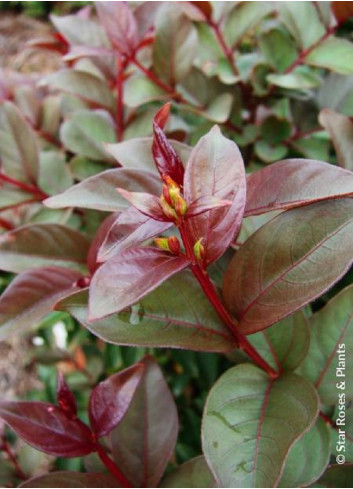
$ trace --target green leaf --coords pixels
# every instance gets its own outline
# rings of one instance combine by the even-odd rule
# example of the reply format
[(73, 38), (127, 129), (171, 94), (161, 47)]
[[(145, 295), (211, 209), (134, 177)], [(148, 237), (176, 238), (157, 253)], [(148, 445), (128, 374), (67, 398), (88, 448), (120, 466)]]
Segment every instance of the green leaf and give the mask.
[(280, 143), (285, 140), (290, 136), (292, 130), (292, 126), (288, 120), (274, 116), (270, 116), (266, 118), (261, 127), (261, 131), (263, 139), (270, 144), (274, 145)]
[(296, 90), (294, 89), (303, 90), (314, 88), (320, 85), (321, 81), (319, 77), (312, 73), (305, 72), (298, 68), (291, 73), (283, 74), (270, 74), (266, 77), (268, 82), (274, 85), (282, 88)]
[(317, 483), (310, 487), (327, 488), (350, 488), (353, 477), (353, 465), (346, 464), (348, 465), (331, 465)]
[(81, 181), (104, 171), (107, 169), (107, 165), (103, 164), (103, 163), (91, 160), (88, 158), (80, 156), (76, 156), (70, 160), (69, 165), (70, 171), (73, 177), (77, 180)]
[(42, 190), (49, 195), (53, 195), (57, 193), (62, 192), (73, 184), (73, 179), (69, 171), (65, 156), (61, 153), (53, 151), (42, 151), (40, 154), (40, 164), (39, 185)]
[[(105, 149), (110, 155), (114, 157), (117, 162), (127, 169), (146, 170), (157, 174), (157, 168), (152, 153), (152, 149), (153, 137), (146, 137), (144, 138), (137, 138), (119, 143), (105, 145)], [(169, 141), (186, 167), (192, 148), (186, 144), (171, 140)]]
[(0, 270), (10, 271), (16, 273), (44, 266), (62, 266), (81, 270), (85, 266), (89, 245), (89, 240), (83, 235), (77, 231), (71, 228), (57, 224), (46, 224), (25, 225), (5, 234), (0, 237)]
[(112, 143), (116, 141), (115, 131), (112, 122), (109, 118), (108, 114), (104, 113), (94, 112), (90, 110), (79, 110), (74, 112), (72, 116), (62, 124), (60, 131), (60, 137), (65, 147), (72, 152), (95, 160), (106, 160), (111, 161), (105, 151), (102, 143)]
[[(343, 290), (327, 303), (325, 307), (311, 317), (310, 324), (312, 335), (310, 346), (307, 357), (300, 368), (300, 373), (313, 382), (318, 390), (322, 402), (328, 404), (336, 404), (338, 401), (338, 394), (343, 390), (337, 389), (336, 382), (345, 381), (345, 390), (346, 400), (353, 400), (353, 383), (344, 377), (353, 371), (353, 358), (350, 352), (353, 346), (353, 284)], [(346, 368), (336, 371), (336, 368), (344, 366)], [(345, 365), (338, 363), (345, 360)]]
[(325, 82), (318, 91), (317, 98), (320, 108), (328, 108), (345, 115), (349, 116), (353, 116), (353, 76), (346, 76), (335, 73), (331, 73), (325, 78)]
[(228, 45), (232, 46), (238, 42), (248, 30), (253, 29), (258, 24), (261, 19), (270, 13), (273, 8), (271, 2), (263, 1), (265, 2), (252, 2), (246, 1), (237, 4), (228, 15), (225, 16), (226, 20), (224, 30), (224, 35)]
[(250, 342), (270, 365), (277, 370), (282, 370), (286, 371), (295, 370), (298, 366), (305, 358), (309, 348), (310, 338), (310, 332), (307, 319), (303, 312), (299, 311), (294, 314), (282, 320), (265, 330), (249, 336)]
[(232, 107), (233, 101), (233, 96), (228, 93), (223, 93), (218, 96), (204, 109), (199, 109), (191, 105), (181, 105), (180, 109), (199, 115), (212, 122), (221, 123), (226, 122), (229, 118)]
[(109, 42), (106, 34), (102, 26), (95, 21), (88, 18), (84, 18), (77, 15), (58, 16), (53, 14), (49, 17), (56, 29), (61, 33), (71, 46), (81, 46), (104, 47), (109, 47)]
[(158, 365), (151, 356), (147, 356), (140, 363), (144, 368), (144, 373), (127, 412), (122, 420), (111, 434), (112, 448), (114, 458), (125, 475), (134, 487), (157, 487), (167, 464), (175, 447), (178, 431), (178, 414), (173, 397)]
[(153, 45), (153, 67), (156, 74), (164, 81), (170, 85), (173, 86), (184, 78), (188, 74), (192, 67), (196, 54), (198, 38), (196, 30), (192, 22), (187, 18), (179, 4), (174, 2), (166, 2), (158, 11), (155, 24), (155, 41)]
[(14, 104), (10, 102), (5, 102), (0, 108), (0, 151), (2, 166), (5, 173), (12, 177), (21, 181), (34, 183), (33, 182), (37, 181), (39, 168), (39, 153), (36, 135)]
[(218, 486), (203, 456), (198, 456), (177, 467), (171, 472), (164, 477), (159, 487), (168, 488), (214, 488)]
[(113, 94), (106, 83), (99, 78), (91, 74), (82, 71), (67, 69), (52, 74), (45, 77), (41, 83), (50, 87), (51, 89), (66, 92), (95, 105), (114, 111), (115, 107), (115, 102)]
[(329, 133), (337, 154), (338, 162), (340, 166), (349, 170), (353, 171), (353, 124), (349, 118), (329, 109), (323, 109), (319, 115), (319, 122)]
[[(344, 404), (338, 402), (335, 407), (335, 411), (332, 417), (333, 421), (336, 422), (337, 426), (331, 428), (332, 450), (332, 455), (336, 458), (340, 454), (345, 456), (345, 463), (353, 463), (353, 407), (351, 403), (345, 403), (344, 415), (345, 419), (344, 422), (345, 424), (340, 426), (338, 423), (341, 418), (340, 413), (342, 413), (342, 405)], [(342, 395), (340, 399), (343, 399)], [(342, 448), (344, 445), (344, 451)]]
[(226, 304), (239, 321), (239, 330), (246, 335), (264, 329), (297, 310), (320, 295), (342, 277), (349, 267), (353, 259), (353, 199), (341, 199), (313, 204), (284, 212), (266, 224), (243, 245), (232, 260), (224, 278), (223, 293)]
[(329, 462), (331, 445), (330, 434), (330, 430), (326, 423), (320, 418), (318, 418), (316, 424), (296, 442), (290, 451), (287, 459), (284, 468), (278, 487), (307, 487), (319, 478), (325, 470)]
[(169, 279), (135, 305), (118, 314), (96, 321), (88, 322), (88, 291), (82, 291), (58, 303), (55, 309), (67, 311), (95, 335), (111, 343), (123, 345), (148, 346), (191, 349), (197, 351), (228, 351), (232, 349), (233, 342), (228, 331), (216, 313), (210, 306), (201, 289), (190, 272), (185, 271)]
[(147, 78), (143, 75), (137, 75), (130, 78), (125, 82), (124, 87), (124, 103), (129, 107), (135, 108), (139, 107), (143, 104), (148, 103), (154, 101), (165, 101), (170, 98), (170, 94), (158, 86), (152, 81)]
[(33, 197), (33, 195), (27, 192), (24, 192), (9, 185), (9, 186), (3, 185), (5, 186), (1, 186), (0, 197), (0, 210), (5, 210), (14, 206), (21, 203), (31, 202), (35, 202), (37, 199)]
[(97, 487), (106, 488), (120, 487), (115, 477), (108, 474), (100, 473), (84, 473), (68, 471), (63, 471), (61, 472), (53, 472), (30, 479), (21, 484), (19, 487), (24, 488), (65, 488), (69, 487), (74, 488), (93, 488)]
[(270, 163), (274, 161), (279, 160), (285, 157), (288, 151), (287, 147), (281, 144), (277, 145), (272, 145), (266, 141), (260, 140), (255, 143), (255, 151), (258, 157), (266, 163)]
[(299, 48), (306, 49), (320, 39), (325, 33), (325, 28), (321, 21), (319, 14), (313, 2), (282, 2), (279, 4), (282, 20), (296, 41)]
[(64, 192), (55, 196), (46, 199), (44, 203), (47, 207), (54, 208), (79, 207), (104, 211), (110, 211), (114, 212), (123, 210), (128, 206), (128, 202), (119, 193), (116, 188), (120, 187), (130, 191), (136, 191), (153, 193), (158, 195), (161, 190), (161, 185), (159, 179), (152, 173), (140, 170), (129, 170), (122, 168), (108, 170), (88, 178), (68, 189)]
[(273, 68), (280, 72), (282, 72), (294, 62), (297, 56), (297, 50), (293, 41), (285, 30), (278, 28), (271, 28), (260, 37), (259, 41), (259, 45), (264, 55)]
[(275, 487), (280, 478), (285, 460), (294, 442), (312, 426), (319, 408), (318, 397), (315, 390), (309, 382), (295, 374), (291, 373), (272, 380), (260, 369), (252, 365), (243, 364), (230, 369), (219, 379), (210, 392), (205, 407), (203, 418), (202, 441), (203, 449), (207, 462), (221, 487)]
[(334, 37), (330, 37), (313, 49), (305, 58), (305, 63), (322, 68), (325, 68), (340, 74), (347, 75), (353, 75), (353, 43), (345, 39)]

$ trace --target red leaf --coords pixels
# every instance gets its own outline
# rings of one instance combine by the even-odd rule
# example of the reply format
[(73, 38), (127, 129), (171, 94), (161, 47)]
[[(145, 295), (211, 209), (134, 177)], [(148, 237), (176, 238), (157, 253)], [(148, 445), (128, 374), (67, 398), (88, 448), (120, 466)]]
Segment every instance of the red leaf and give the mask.
[(156, 166), (161, 176), (166, 175), (170, 176), (179, 186), (183, 186), (184, 174), (184, 168), (181, 160), (163, 132), (164, 127), (168, 119), (170, 110), (170, 103), (163, 106), (157, 113), (154, 119), (153, 127), (154, 131), (154, 136), (152, 150)]
[(44, 267), (23, 272), (16, 277), (7, 288), (0, 298), (0, 340), (3, 340), (12, 334), (17, 333), (21, 330), (32, 326), (52, 310), (52, 306), (59, 300), (78, 289), (73, 286), (82, 276), (79, 272), (67, 269), (56, 267)]
[(141, 380), (144, 368), (142, 364), (137, 364), (110, 377), (106, 380), (98, 384), (92, 392), (90, 397), (89, 408), (90, 423), (93, 431), (99, 437), (107, 435), (117, 426), (124, 416), (128, 409), (137, 387)]
[(118, 192), (127, 200), (137, 209), (143, 214), (156, 220), (161, 221), (169, 221), (162, 209), (159, 198), (151, 194), (142, 192), (130, 192), (125, 190), (121, 188), (117, 188)]
[(121, 1), (117, 2), (100, 1), (95, 3), (98, 16), (113, 46), (120, 52), (129, 56), (133, 55), (139, 42), (139, 38), (137, 28), (137, 24), (133, 14), (126, 2)]
[(20, 437), (30, 445), (35, 448), (46, 453), (57, 456), (72, 457), (84, 456), (93, 451), (94, 447), (90, 430), (87, 426), (77, 419), (73, 420), (69, 419), (63, 410), (56, 406), (51, 404), (39, 402), (0, 402), (0, 418), (4, 420)]
[(341, 198), (353, 195), (353, 173), (333, 165), (321, 161), (302, 159), (289, 159), (274, 163), (250, 175), (247, 179), (247, 201), (244, 216), (260, 214), (280, 209), (289, 209), (324, 200)]
[(178, 415), (173, 397), (158, 365), (152, 357), (148, 356), (142, 362), (145, 367), (142, 379), (136, 391), (129, 409), (124, 418), (111, 435), (114, 458), (125, 475), (135, 487), (157, 487), (175, 447), (178, 431)]
[(117, 217), (111, 226), (98, 252), (98, 261), (103, 262), (111, 258), (125, 249), (130, 247), (139, 245), (149, 239), (159, 235), (174, 224), (170, 222), (165, 222), (157, 221), (143, 214), (132, 206)]
[(64, 379), (62, 372), (58, 373), (57, 397), (57, 401), (60, 407), (67, 415), (71, 419), (75, 419), (77, 415), (76, 401), (73, 393), (68, 386)]
[(236, 144), (224, 137), (216, 125), (212, 130), (201, 139), (192, 151), (185, 173), (184, 195), (188, 205), (199, 199), (209, 199), (214, 198), (231, 201), (232, 205), (225, 208), (217, 209), (190, 219), (187, 222), (189, 232), (195, 244), (201, 237), (205, 250), (204, 266), (207, 266), (219, 258), (226, 250), (232, 241), (240, 226), (245, 205), (246, 187), (246, 181), (243, 160)]
[(188, 206), (186, 216), (187, 218), (196, 216), (202, 214), (211, 210), (228, 206), (232, 205), (232, 202), (228, 200), (223, 200), (212, 197), (206, 196), (208, 197), (202, 197), (197, 200)]
[(188, 266), (189, 260), (183, 257), (175, 256), (161, 250), (149, 247), (142, 248), (130, 248), (125, 250), (120, 254), (109, 260), (100, 267), (92, 279), (90, 290), (89, 311), (89, 319), (92, 320), (104, 317), (116, 312), (118, 312), (135, 303), (145, 295), (153, 290), (165, 280)]
[(21, 488), (63, 488), (98, 488), (96, 487), (105, 488), (115, 488), (119, 486), (117, 479), (114, 476), (100, 472), (98, 473), (90, 472), (92, 473), (85, 473), (69, 471), (61, 471), (59, 472), (54, 472), (31, 478), (20, 485)]
[(351, 17), (353, 16), (353, 2), (349, 1), (332, 1), (331, 4), (331, 8), (334, 15), (339, 24), (347, 20)]
[(117, 218), (117, 213), (110, 215), (103, 221), (96, 234), (91, 244), (87, 257), (87, 262), (90, 273), (93, 274), (100, 265), (99, 261), (98, 256), (99, 251), (102, 244), (105, 240), (113, 224)]

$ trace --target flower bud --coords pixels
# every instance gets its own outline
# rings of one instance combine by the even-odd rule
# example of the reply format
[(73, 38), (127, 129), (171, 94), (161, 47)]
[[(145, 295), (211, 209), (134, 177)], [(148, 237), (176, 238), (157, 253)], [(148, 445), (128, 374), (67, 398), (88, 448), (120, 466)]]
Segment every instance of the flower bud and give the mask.
[(169, 252), (175, 255), (180, 255), (181, 250), (180, 243), (177, 237), (178, 236), (170, 236), (172, 237), (164, 238), (155, 238), (154, 241), (157, 247), (161, 249)]
[(198, 262), (202, 261), (205, 255), (205, 250), (203, 245), (202, 244), (203, 238), (200, 238), (194, 245), (193, 249), (194, 255), (196, 259)]
[(177, 215), (174, 209), (168, 203), (164, 196), (162, 195), (160, 199), (160, 203), (165, 216), (172, 220), (177, 220)]

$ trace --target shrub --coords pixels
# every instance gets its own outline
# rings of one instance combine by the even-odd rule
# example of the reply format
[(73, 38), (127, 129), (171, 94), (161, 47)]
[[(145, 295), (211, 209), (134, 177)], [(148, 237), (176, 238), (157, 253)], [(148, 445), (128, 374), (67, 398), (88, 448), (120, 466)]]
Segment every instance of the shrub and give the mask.
[[(318, 481), (320, 487), (344, 486), (352, 471), (352, 387), (347, 374), (352, 370), (353, 294), (349, 269), (353, 259), (353, 176), (352, 171), (353, 47), (349, 39), (350, 2), (146, 2), (142, 3), (96, 2), (96, 16), (89, 5), (73, 15), (51, 17), (56, 30), (49, 39), (31, 40), (31, 48), (52, 50), (62, 56), (62, 69), (46, 76), (5, 73), (2, 78), (1, 132), (0, 265), (7, 286), (0, 299), (0, 339), (28, 330), (45, 345), (31, 353), (47, 390), (46, 394), (31, 393), (26, 401), (1, 400), (0, 417), (29, 446), (58, 458), (55, 472), (23, 482), (21, 487), (212, 487), (303, 487)], [(12, 431), (3, 433), (7, 483), (28, 477), (15, 455)], [(63, 321), (70, 348), (56, 349), (52, 330)], [(55, 365), (67, 374), (67, 384), (60, 373), (55, 400)], [(178, 414), (173, 395), (177, 398), (182, 430), (173, 458), (178, 432)], [(202, 409), (202, 455), (197, 454)], [(63, 464), (60, 458), (73, 458), (73, 465)], [(160, 366), (168, 376), (170, 391)]]

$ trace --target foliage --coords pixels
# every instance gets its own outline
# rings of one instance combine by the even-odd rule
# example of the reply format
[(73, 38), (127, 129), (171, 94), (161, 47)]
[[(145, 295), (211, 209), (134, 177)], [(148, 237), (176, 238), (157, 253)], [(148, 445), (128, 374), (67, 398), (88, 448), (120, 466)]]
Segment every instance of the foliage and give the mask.
[[(43, 345), (29, 350), (45, 389), (28, 393), (27, 400), (1, 400), (0, 417), (11, 429), (1, 427), (3, 461), (0, 476), (8, 486), (23, 479), (21, 487), (125, 487), (259, 487), (348, 486), (353, 453), (350, 403), (353, 393), (347, 377), (352, 368), (353, 328), (352, 314), (353, 184), (352, 134), (353, 98), (353, 46), (346, 31), (352, 8), (343, 2), (98, 2), (71, 15), (51, 17), (55, 30), (51, 37), (30, 41), (31, 49), (47, 49), (61, 57), (62, 69), (42, 77), (3, 72), (1, 82), (0, 262), (4, 290), (0, 298), (0, 339), (5, 340), (20, 333)], [(32, 479), (28, 461), (38, 450), (52, 456), (53, 472)], [(57, 327), (66, 333), (65, 348), (58, 348), (54, 335)], [(20, 446), (13, 432), (32, 448)]]

